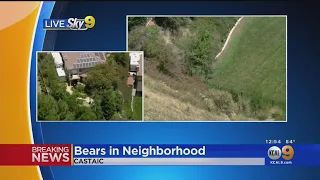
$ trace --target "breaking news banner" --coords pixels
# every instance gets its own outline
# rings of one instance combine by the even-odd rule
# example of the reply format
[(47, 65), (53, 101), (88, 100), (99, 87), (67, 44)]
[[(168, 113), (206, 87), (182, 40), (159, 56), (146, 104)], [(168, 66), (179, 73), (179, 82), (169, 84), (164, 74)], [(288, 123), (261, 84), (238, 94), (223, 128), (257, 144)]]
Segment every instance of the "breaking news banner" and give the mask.
[(57, 144), (45, 144), (41, 145), (33, 144), (9, 145), (2, 144), (0, 147), (0, 165), (26, 165), (49, 166), (64, 166), (87, 165), (231, 165), (272, 165), (270, 166), (278, 165), (315, 166), (320, 166), (320, 144), (314, 145), (251, 145), (159, 145), (108, 145), (104, 144), (100, 145), (79, 145), (65, 144), (61, 145)]

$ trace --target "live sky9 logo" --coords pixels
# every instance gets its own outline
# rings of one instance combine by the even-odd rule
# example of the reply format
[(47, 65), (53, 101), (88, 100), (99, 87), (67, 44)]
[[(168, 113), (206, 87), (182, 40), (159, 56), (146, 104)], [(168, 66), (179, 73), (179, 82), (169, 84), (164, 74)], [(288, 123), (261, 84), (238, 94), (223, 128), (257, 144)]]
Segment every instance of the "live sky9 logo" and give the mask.
[(95, 26), (96, 22), (95, 18), (92, 16), (86, 16), (84, 19), (78, 18), (59, 19), (44, 19), (43, 24), (43, 29), (48, 30), (86, 30), (91, 29)]
[(270, 161), (270, 164), (292, 164), (292, 162), (290, 161), (294, 156), (294, 149), (293, 147), (289, 145), (286, 145), (281, 148), (281, 149), (277, 146), (273, 146), (268, 149), (268, 157), (273, 161)]

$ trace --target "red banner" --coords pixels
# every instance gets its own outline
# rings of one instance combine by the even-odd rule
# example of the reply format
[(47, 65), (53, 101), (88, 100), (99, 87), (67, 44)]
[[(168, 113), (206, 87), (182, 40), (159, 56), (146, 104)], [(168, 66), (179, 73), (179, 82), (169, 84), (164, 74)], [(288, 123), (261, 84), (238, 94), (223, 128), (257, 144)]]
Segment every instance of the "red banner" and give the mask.
[(43, 145), (31, 144), (0, 144), (0, 165), (6, 165), (6, 166), (10, 165), (14, 166), (15, 165), (29, 165), (50, 166), (72, 166), (72, 145), (70, 144)]

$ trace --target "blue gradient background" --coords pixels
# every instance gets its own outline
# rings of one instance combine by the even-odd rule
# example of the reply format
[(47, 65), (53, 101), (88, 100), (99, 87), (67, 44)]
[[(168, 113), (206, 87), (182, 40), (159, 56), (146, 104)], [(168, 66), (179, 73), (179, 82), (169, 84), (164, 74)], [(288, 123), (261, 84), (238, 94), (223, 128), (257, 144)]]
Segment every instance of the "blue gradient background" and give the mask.
[[(31, 118), (35, 143), (100, 144), (263, 144), (268, 139), (279, 139), (283, 141), (287, 139), (295, 139), (297, 143), (320, 143), (318, 115), (319, 104), (317, 71), (319, 66), (317, 61), (318, 51), (317, 21), (316, 6), (293, 2), (288, 3), (278, 2), (128, 2), (44, 2), (39, 19), (33, 50), (30, 80), (30, 96)], [(211, 123), (207, 122), (201, 123), (158, 123), (152, 122), (120, 123), (115, 122), (103, 123), (36, 123), (36, 64), (35, 51), (44, 50), (87, 50), (122, 51), (126, 50), (126, 15), (142, 15), (146, 14), (165, 15), (225, 15), (288, 14), (288, 123)], [(82, 166), (80, 167), (40, 167), (44, 179), (54, 179), (58, 180), (71, 179), (103, 179), (122, 180), (126, 179), (143, 180), (175, 180), (179, 179), (188, 180), (237, 179), (244, 180), (264, 180), (276, 177), (280, 179), (320, 179), (319, 168), (313, 167), (266, 167), (202, 166), (124, 166)], [(45, 34), (42, 27), (42, 19), (55, 18), (84, 17), (90, 14), (96, 18), (96, 25), (93, 29), (84, 32), (66, 31), (49, 31)]]

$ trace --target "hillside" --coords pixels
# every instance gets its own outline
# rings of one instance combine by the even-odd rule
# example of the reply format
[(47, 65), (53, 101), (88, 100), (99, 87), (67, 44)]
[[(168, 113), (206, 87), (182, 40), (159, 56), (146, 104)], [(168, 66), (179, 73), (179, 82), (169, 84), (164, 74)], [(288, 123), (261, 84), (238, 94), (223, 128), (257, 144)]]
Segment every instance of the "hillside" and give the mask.
[(285, 19), (261, 18), (242, 18), (240, 26), (231, 37), (227, 47), (222, 55), (217, 60), (216, 57), (224, 45), (229, 33), (240, 17), (157, 17), (152, 19), (144, 17), (134, 17), (133, 20), (129, 18), (130, 26), (128, 46), (130, 50), (143, 50), (145, 54), (145, 91), (144, 110), (145, 120), (210, 120), (215, 121), (227, 120), (246, 121), (259, 120), (285, 120), (285, 95), (286, 90), (285, 83), (285, 54), (283, 54), (283, 43), (286, 39), (283, 33), (283, 25), (285, 28)]
[[(179, 91), (175, 90), (163, 83), (160, 83), (151, 78), (146, 76), (144, 81), (145, 83), (145, 101), (144, 99), (145, 107), (145, 121), (156, 120), (172, 121), (173, 120), (184, 120), (201, 121), (205, 121), (213, 119), (225, 120), (229, 120), (228, 116), (221, 114), (219, 115), (215, 113), (208, 113), (208, 111), (200, 106), (200, 107), (196, 105), (202, 101), (192, 103), (191, 104), (192, 100), (197, 100), (197, 98), (193, 98), (193, 94), (185, 91)], [(185, 96), (181, 96), (182, 93)]]
[(229, 42), (230, 45), (225, 53), (215, 65), (212, 75), (212, 84), (228, 90), (232, 90), (245, 93), (251, 96), (263, 96), (261, 98), (268, 100), (273, 100), (285, 107), (286, 99), (286, 17), (245, 17), (243, 26), (239, 29), (237, 33)]

